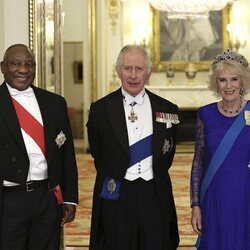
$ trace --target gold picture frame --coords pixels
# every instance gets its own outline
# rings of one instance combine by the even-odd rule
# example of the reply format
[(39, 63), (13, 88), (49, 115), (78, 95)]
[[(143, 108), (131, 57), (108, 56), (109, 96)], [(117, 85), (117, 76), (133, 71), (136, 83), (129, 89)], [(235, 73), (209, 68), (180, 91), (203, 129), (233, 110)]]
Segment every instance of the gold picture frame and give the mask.
[(208, 70), (214, 56), (220, 53), (225, 49), (229, 47), (229, 36), (226, 27), (230, 20), (231, 4), (225, 7), (223, 11), (218, 11), (210, 12), (210, 15), (208, 19), (192, 19), (188, 20), (182, 19), (167, 19), (167, 13), (158, 11), (154, 9), (153, 12), (153, 35), (151, 51), (153, 66), (153, 71), (158, 72), (166, 71), (167, 67), (171, 67), (176, 71), (185, 71), (190, 63), (195, 67), (196, 71), (204, 71)]

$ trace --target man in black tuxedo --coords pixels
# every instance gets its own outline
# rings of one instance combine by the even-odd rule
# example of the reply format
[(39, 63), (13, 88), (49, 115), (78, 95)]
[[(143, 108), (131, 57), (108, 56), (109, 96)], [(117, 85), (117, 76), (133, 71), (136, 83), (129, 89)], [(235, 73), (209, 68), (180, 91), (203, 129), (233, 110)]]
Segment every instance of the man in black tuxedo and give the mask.
[(1, 70), (4, 76), (4, 82), (0, 87), (0, 156), (1, 162), (0, 173), (1, 233), (0, 250), (55, 250), (59, 249), (61, 227), (66, 223), (74, 220), (78, 198), (78, 182), (75, 154), (71, 130), (67, 112), (67, 107), (65, 99), (58, 95), (36, 87), (32, 85), (35, 75), (36, 64), (33, 54), (25, 44), (15, 44), (8, 48), (1, 63)]
[(177, 248), (179, 241), (176, 212), (172, 191), (171, 181), (168, 172), (174, 156), (176, 141), (176, 130), (178, 122), (178, 106), (150, 92), (144, 87), (151, 74), (151, 61), (145, 49), (137, 45), (127, 45), (120, 51), (116, 64), (116, 70), (122, 84), (121, 88), (102, 98), (91, 105), (89, 119), (87, 123), (90, 150), (93, 157), (97, 174), (94, 190), (90, 245), (90, 250), (173, 250)]

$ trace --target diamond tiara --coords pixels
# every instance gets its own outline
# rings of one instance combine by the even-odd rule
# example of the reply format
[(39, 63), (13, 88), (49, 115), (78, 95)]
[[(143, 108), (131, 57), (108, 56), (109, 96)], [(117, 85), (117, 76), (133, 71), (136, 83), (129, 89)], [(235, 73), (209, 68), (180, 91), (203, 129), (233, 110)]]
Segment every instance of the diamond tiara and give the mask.
[(240, 54), (229, 49), (228, 49), (221, 54), (216, 56), (213, 61), (211, 67), (213, 68), (221, 61), (235, 61), (241, 64), (245, 67), (248, 68), (249, 63), (248, 62), (243, 55)]

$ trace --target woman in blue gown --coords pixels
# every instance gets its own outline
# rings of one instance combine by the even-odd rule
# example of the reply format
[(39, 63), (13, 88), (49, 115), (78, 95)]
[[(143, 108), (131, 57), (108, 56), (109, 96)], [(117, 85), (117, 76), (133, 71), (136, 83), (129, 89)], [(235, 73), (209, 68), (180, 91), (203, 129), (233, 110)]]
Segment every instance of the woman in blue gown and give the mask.
[(247, 60), (241, 54), (228, 50), (214, 58), (211, 68), (211, 72), (209, 80), (209, 88), (222, 98), (216, 103), (212, 103), (199, 108), (196, 128), (195, 145), (195, 152), (192, 166), (191, 177), (191, 200), (192, 214), (191, 223), (194, 231), (199, 235), (196, 246), (200, 250), (246, 250), (250, 249), (250, 102), (243, 98), (250, 86), (250, 72)]

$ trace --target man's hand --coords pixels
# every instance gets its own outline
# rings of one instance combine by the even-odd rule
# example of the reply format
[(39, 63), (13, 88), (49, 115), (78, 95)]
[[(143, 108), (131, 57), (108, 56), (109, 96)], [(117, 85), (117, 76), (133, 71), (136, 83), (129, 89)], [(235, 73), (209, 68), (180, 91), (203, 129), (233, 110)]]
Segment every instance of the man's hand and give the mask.
[(75, 219), (76, 209), (76, 205), (70, 204), (63, 204), (63, 219), (61, 225), (62, 226), (67, 223), (71, 222)]

